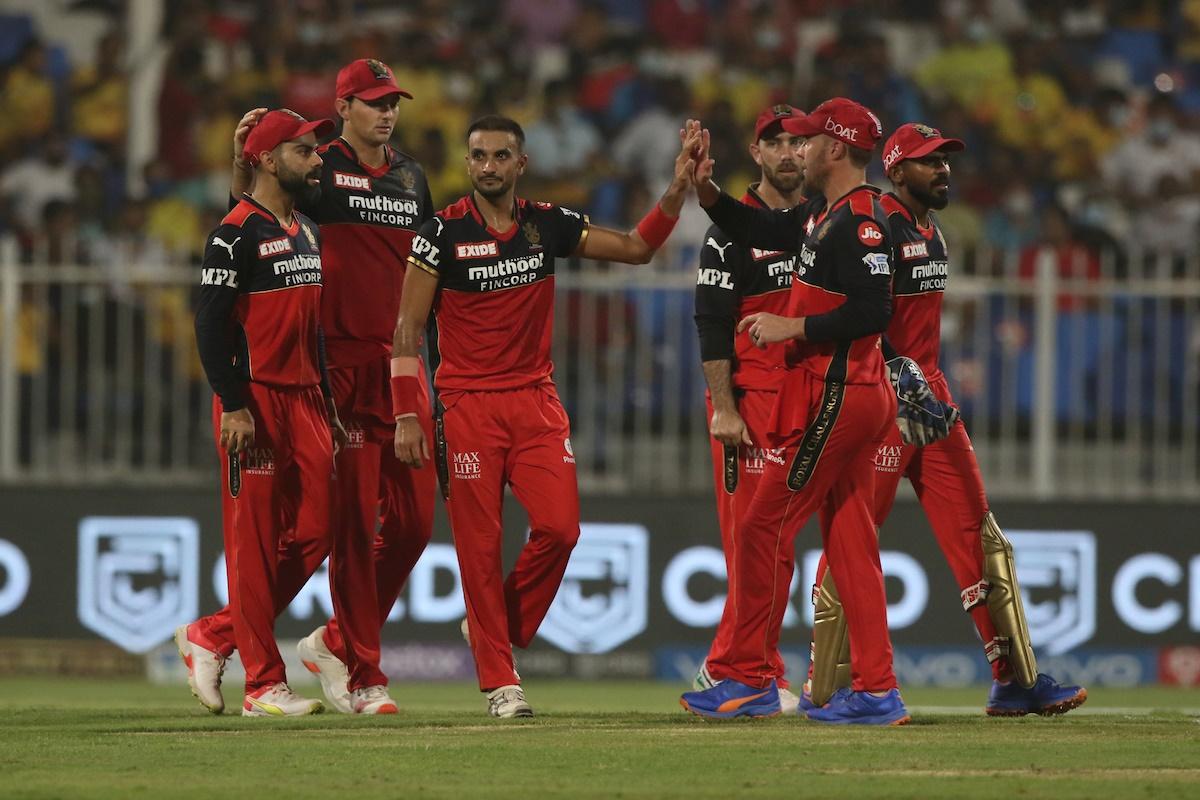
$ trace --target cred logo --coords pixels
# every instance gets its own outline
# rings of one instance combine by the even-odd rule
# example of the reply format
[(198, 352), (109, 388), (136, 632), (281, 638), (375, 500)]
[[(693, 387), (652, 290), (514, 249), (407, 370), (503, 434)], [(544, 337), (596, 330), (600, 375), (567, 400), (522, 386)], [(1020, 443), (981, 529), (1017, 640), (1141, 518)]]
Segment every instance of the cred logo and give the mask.
[(859, 241), (869, 247), (879, 246), (883, 241), (883, 234), (877, 225), (872, 222), (862, 222), (859, 227), (857, 233)]

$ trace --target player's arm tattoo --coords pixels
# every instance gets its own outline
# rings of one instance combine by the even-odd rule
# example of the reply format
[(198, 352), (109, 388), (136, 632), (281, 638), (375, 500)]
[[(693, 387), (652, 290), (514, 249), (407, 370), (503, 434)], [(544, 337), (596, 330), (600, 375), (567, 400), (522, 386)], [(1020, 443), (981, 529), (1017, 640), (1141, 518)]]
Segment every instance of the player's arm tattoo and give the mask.
[(728, 359), (708, 361), (701, 362), (705, 378), (710, 394), (714, 410), (728, 412), (728, 411), (737, 412), (732, 385), (732, 361)]

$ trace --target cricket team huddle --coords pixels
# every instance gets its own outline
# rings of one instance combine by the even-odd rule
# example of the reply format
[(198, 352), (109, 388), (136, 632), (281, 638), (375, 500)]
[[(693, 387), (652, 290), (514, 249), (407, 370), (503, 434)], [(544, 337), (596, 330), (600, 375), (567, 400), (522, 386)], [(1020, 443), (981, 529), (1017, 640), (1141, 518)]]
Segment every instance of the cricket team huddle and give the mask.
[[(948, 271), (947, 245), (932, 213), (948, 204), (950, 155), (964, 144), (920, 122), (902, 125), (882, 143), (882, 163), (894, 190), (885, 194), (864, 180), (884, 133), (874, 113), (849, 98), (832, 98), (807, 113), (779, 104), (758, 115), (748, 148), (762, 175), (738, 201), (714, 184), (709, 132), (696, 119), (684, 122), (672, 182), (655, 205), (629, 233), (593, 226), (580, 211), (516, 196), (516, 184), (528, 161), (521, 126), (505, 116), (484, 115), (467, 129), (466, 168), (474, 191), (436, 212), (421, 164), (389, 145), (404, 91), (383, 62), (360, 58), (337, 73), (335, 106), (343, 132), (329, 120), (309, 121), (286, 109), (248, 111), (235, 130), (230, 211), (206, 244), (195, 324), (201, 361), (214, 391), (213, 427), (222, 461), (222, 508), (229, 604), (175, 631), (193, 695), (213, 714), (224, 710), (220, 679), (235, 649), (246, 671), (243, 716), (319, 714), (325, 704), (290, 690), (273, 623), (327, 557), (335, 616), (298, 643), (298, 654), (334, 710), (356, 714), (397, 714), (380, 661), (380, 629), (431, 536), (437, 494), (448, 509), (467, 611), (461, 627), (492, 717), (532, 717), (512, 651), (530, 644), (553, 601), (580, 533), (578, 488), (568, 420), (553, 382), (551, 351), (555, 262), (570, 257), (644, 265), (668, 239), (690, 192), (710, 217), (697, 271), (695, 314), (709, 407), (714, 483), (730, 591), (710, 649), (680, 705), (703, 718), (796, 714), (823, 723), (900, 725), (910, 721), (894, 675), (878, 540), (902, 477), (910, 479), (959, 588), (994, 675), (985, 711), (998, 716), (1065, 713), (1086, 701), (1086, 689), (1062, 685), (1036, 669), (1009, 543), (990, 511), (974, 452), (939, 364), (940, 312)], [(794, 538), (817, 513), (824, 552), (813, 591), (815, 618), (809, 674), (793, 692), (778, 647), (794, 566)], [(529, 515), (530, 535), (510, 573), (503, 573), (501, 507), (508, 487)]]

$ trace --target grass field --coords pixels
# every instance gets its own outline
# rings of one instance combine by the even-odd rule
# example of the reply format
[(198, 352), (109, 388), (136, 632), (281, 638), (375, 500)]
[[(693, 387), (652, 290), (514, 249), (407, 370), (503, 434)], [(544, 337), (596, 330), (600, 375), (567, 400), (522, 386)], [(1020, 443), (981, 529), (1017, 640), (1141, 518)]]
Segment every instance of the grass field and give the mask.
[(464, 684), (409, 684), (393, 687), (404, 712), (391, 718), (356, 718), (333, 714), (300, 719), (244, 719), (234, 713), (215, 718), (202, 710), (183, 688), (135, 682), (21, 678), (0, 680), (0, 797), (28, 797), (368, 797), (620, 797), (624, 798), (709, 797), (909, 797), (1200, 798), (1200, 691), (1157, 689), (1093, 690), (1086, 706), (1062, 718), (989, 719), (980, 710), (986, 689), (906, 690), (914, 724), (892, 729), (826, 727), (795, 718), (711, 723), (684, 714), (675, 701), (682, 687), (650, 682), (530, 682), (526, 689), (539, 716), (531, 720), (500, 721), (487, 718), (480, 694)]

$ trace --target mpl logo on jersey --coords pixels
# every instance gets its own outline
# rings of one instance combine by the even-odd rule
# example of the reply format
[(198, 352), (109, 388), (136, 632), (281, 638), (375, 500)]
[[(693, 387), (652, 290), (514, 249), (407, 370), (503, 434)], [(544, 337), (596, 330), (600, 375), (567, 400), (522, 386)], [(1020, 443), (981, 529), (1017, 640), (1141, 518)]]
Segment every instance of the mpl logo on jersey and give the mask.
[(1096, 536), (1092, 531), (1025, 531), (1011, 531), (1006, 534), (1013, 546), (1015, 563), (1032, 644), (1050, 655), (1063, 654), (1090, 640), (1096, 630), (1097, 562)]
[(195, 619), (198, 610), (199, 527), (194, 519), (181, 517), (86, 517), (80, 520), (78, 542), (78, 615), (83, 625), (130, 652), (142, 654), (171, 636), (177, 626)]
[(646, 628), (649, 587), (649, 534), (646, 526), (633, 524), (583, 523), (579, 540), (572, 553), (561, 586), (537, 634), (570, 653), (603, 653), (612, 650), (640, 633)]
[(372, 182), (370, 177), (362, 175), (358, 175), (334, 170), (333, 174), (335, 187), (344, 189), (360, 191), (373, 192)]

